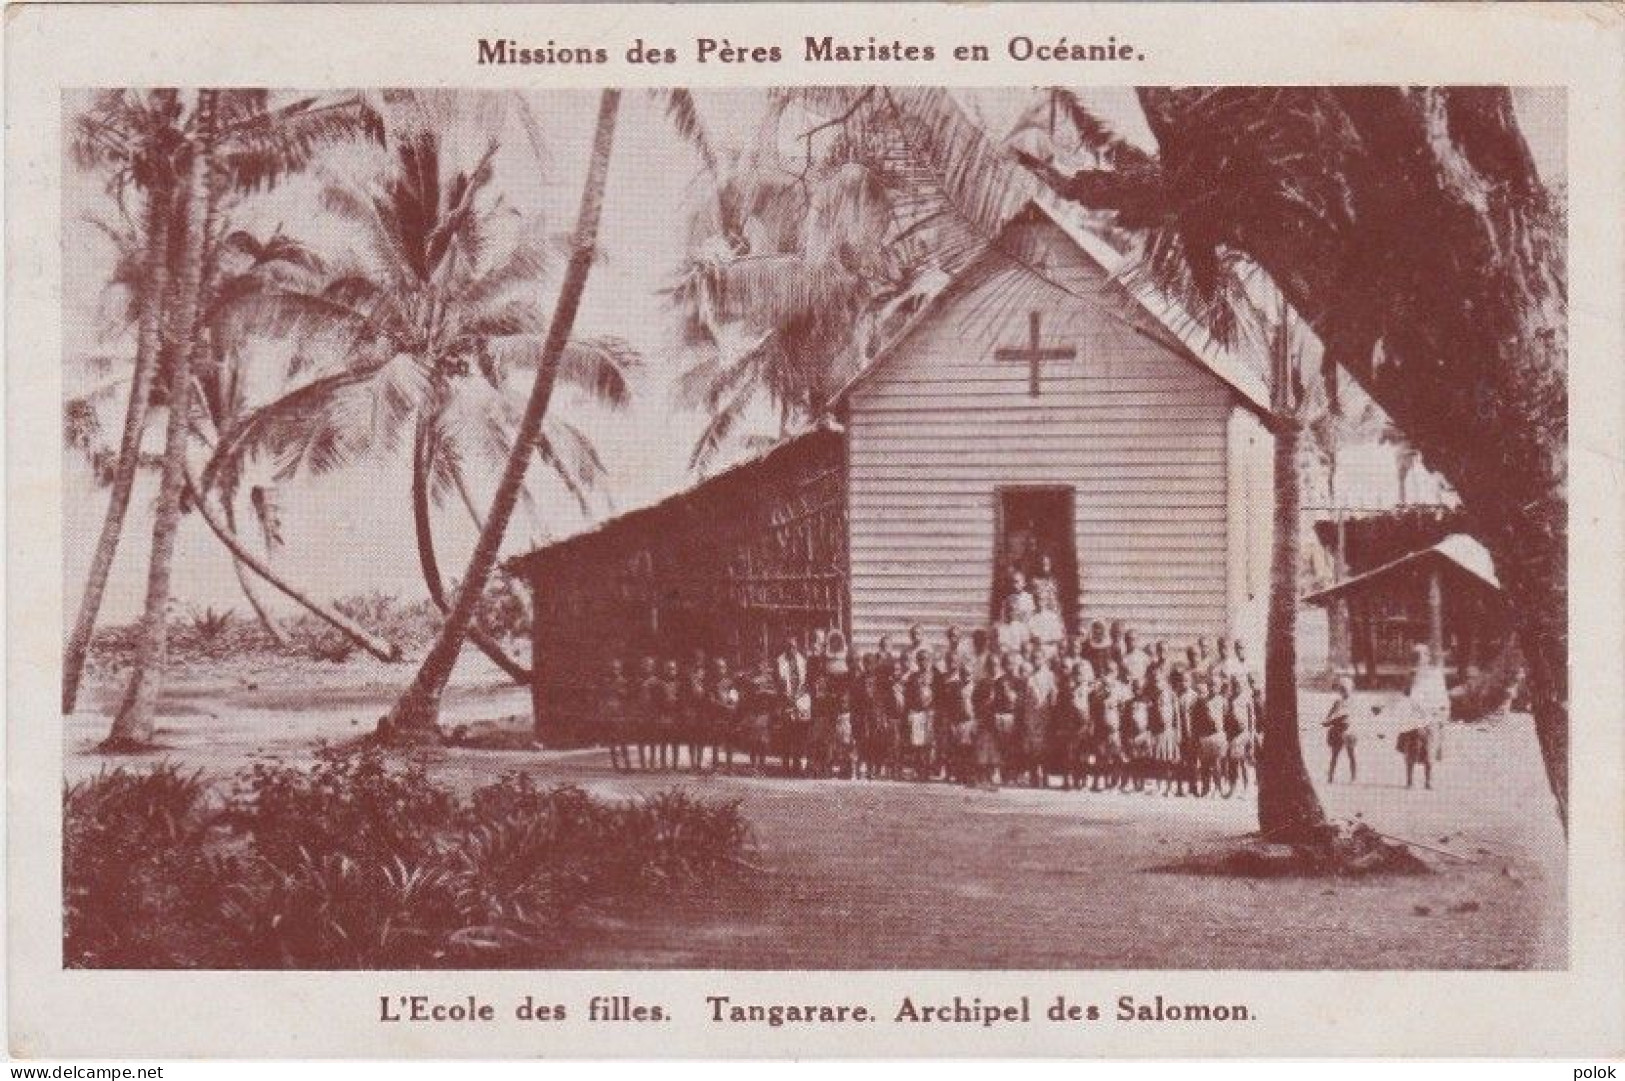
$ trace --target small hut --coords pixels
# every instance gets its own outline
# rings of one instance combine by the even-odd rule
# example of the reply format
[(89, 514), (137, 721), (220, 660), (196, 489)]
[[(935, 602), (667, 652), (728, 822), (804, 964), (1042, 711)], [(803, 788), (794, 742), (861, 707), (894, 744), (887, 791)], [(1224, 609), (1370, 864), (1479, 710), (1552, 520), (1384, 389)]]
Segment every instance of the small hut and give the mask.
[(1416, 549), (1305, 597), (1305, 603), (1326, 607), (1340, 601), (1347, 605), (1352, 633), (1354, 673), (1367, 685), (1405, 678), (1412, 670), (1415, 647), (1422, 644), (1455, 682), (1464, 681), (1469, 673), (1498, 659), (1508, 640), (1508, 619), (1491, 555), (1478, 540), (1465, 533), (1453, 533), (1426, 547)]

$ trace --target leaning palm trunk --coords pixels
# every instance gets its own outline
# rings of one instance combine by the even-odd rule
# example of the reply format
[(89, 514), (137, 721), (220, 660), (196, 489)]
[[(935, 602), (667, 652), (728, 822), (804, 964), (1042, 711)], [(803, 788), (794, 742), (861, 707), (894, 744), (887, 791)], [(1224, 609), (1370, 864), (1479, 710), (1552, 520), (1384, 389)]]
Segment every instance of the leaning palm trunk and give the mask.
[(1278, 416), (1274, 428), (1274, 513), (1270, 595), (1266, 636), (1265, 706), (1258, 772), (1258, 813), (1260, 828), (1268, 839), (1278, 841), (1308, 840), (1326, 818), (1304, 763), (1299, 725), (1296, 646), (1297, 584), (1300, 561), (1300, 452), (1303, 428), (1296, 416)]
[(189, 430), (188, 420), (192, 363), (199, 349), (201, 293), (205, 245), (216, 209), (215, 179), (212, 173), (212, 148), (217, 90), (200, 89), (197, 108), (197, 133), (187, 189), (187, 210), (175, 325), (179, 339), (172, 351), (164, 458), (154, 529), (141, 638), (130, 682), (104, 747), (110, 749), (141, 747), (151, 743), (167, 651), (168, 612), (174, 551), (179, 524)]
[(228, 551), (235, 561), (379, 660), (389, 662), (401, 660), (401, 650), (399, 646), (375, 635), (330, 605), (324, 605), (290, 583), (252, 552), (209, 504), (203, 487), (188, 474), (184, 479), (191, 501), (210, 530)]
[(61, 711), (66, 715), (74, 710), (90, 643), (117, 549), (137, 474), (159, 350), (168, 274), (166, 259), (169, 229), (167, 207), (170, 191), (159, 184), (148, 191), (145, 234), (148, 247), (146, 262), (147, 288), (142, 299), (134, 370), (122, 436), (109, 502), (73, 630), (65, 648)]
[(570, 337), (596, 248), (620, 94), (618, 89), (604, 89), (601, 95), (594, 140), (570, 257), (538, 367), (536, 378), (488, 515), (445, 623), (411, 684), (388, 715), (379, 724), (379, 735), (387, 740), (409, 742), (438, 738), (439, 703), (456, 663), (518, 499), (555, 384), (563, 351)]
[[(289, 643), (289, 639), (261, 599), (248, 569), (241, 559), (234, 555), (232, 559), (233, 569), (241, 590), (257, 619), (277, 648), (285, 648)], [(222, 498), (222, 509), (225, 527), (234, 536), (237, 532), (235, 510), (230, 499)], [(266, 567), (271, 563), (267, 557)], [(201, 511), (201, 500), (197, 500)]]
[[(434, 541), (429, 492), (429, 477), (432, 467), (429, 430), (433, 418), (426, 410), (419, 418), (413, 453), (412, 502), (415, 532), (420, 568), (431, 600), (443, 614), (449, 613), (451, 605), (447, 597)], [(471, 622), (468, 632), (469, 641), (515, 681), (522, 684), (529, 682), (531, 672), (507, 654), (496, 641)], [(485, 524), (475, 515), (476, 524), (483, 530)], [(459, 481), (459, 490), (467, 496)], [(471, 516), (475, 509), (470, 505)]]

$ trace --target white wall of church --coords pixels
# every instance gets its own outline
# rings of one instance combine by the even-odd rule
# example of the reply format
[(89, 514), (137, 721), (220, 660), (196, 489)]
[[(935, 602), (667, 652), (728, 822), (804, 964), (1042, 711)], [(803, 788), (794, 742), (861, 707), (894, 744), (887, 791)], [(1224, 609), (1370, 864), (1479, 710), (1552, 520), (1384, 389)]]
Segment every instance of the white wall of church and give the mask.
[[(1044, 273), (1062, 289), (1011, 263), (993, 262), (973, 274), (941, 309), (855, 390), (848, 405), (851, 623), (860, 650), (918, 620), (929, 629), (984, 624), (989, 615), (997, 488), (1008, 485), (1070, 485), (1075, 491), (1080, 618), (1121, 619), (1148, 635), (1177, 639), (1226, 633), (1231, 628), (1230, 493), (1227, 476), (1233, 394), (1216, 378), (1136, 324), (1132, 302), (1100, 270), (1073, 250), (1073, 262), (1061, 266), (1053, 255)], [(1030, 396), (1027, 366), (993, 359), (996, 347), (1026, 344), (1029, 310), (1041, 311), (1043, 344), (1075, 346), (1076, 359), (1045, 364), (1039, 398)]]

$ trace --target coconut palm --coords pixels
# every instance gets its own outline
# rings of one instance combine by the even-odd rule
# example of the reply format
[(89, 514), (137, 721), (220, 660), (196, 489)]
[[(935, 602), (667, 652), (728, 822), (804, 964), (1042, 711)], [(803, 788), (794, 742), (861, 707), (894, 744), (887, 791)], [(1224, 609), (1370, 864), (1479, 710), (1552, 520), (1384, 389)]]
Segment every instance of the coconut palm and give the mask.
[[(1318, 414), (1340, 410), (1334, 382), (1306, 379), (1303, 348), (1296, 342), (1292, 314), (1275, 289), (1244, 257), (1223, 247), (1206, 243), (1200, 214), (1192, 210), (1187, 221), (1183, 216), (1117, 215), (1103, 225), (1131, 255), (1123, 276), (1133, 284), (1147, 286), (1172, 299), (1197, 329), (1223, 347), (1235, 347), (1250, 337), (1267, 342), (1271, 414), (1267, 421), (1273, 437), (1274, 489), (1271, 578), (1266, 629), (1263, 737), (1258, 767), (1258, 813), (1261, 830), (1275, 840), (1310, 839), (1325, 824), (1325, 815), (1303, 760), (1297, 700), (1296, 628), (1301, 560), (1301, 494), (1306, 438)], [(1070, 129), (1092, 172), (1109, 172), (1127, 185), (1150, 183), (1160, 166), (1153, 154), (1123, 137), (1075, 92), (1052, 87), (1043, 102)], [(1017, 149), (1017, 157), (1051, 181), (1059, 171), (1050, 159)]]
[(620, 97), (618, 89), (602, 90), (593, 143), (569, 258), (549, 327), (536, 361), (536, 375), (490, 509), (444, 625), (414, 679), (379, 726), (379, 737), (403, 743), (438, 739), (439, 703), (474, 621), (476, 608), (495, 564), (505, 532), (519, 500), (533, 449), (544, 434), (544, 424), (554, 388), (565, 366), (573, 325), (595, 256)]
[[(207, 451), (253, 407), (249, 385), (257, 373), (285, 381), (299, 370), (300, 359), (296, 353), (275, 372), (265, 356), (249, 349), (249, 330), (241, 316), (242, 302), (287, 268), (308, 265), (303, 251), (278, 232), (264, 241), (224, 225), (207, 243), (200, 337), (209, 355), (194, 370), (194, 396), (191, 415), (193, 434)], [(233, 472), (220, 478), (222, 490), (206, 494), (190, 479), (182, 513), (195, 508), (230, 555), (241, 589), (273, 640), (285, 645), (285, 636), (259, 596), (256, 581), (266, 582), (380, 660), (398, 660), (399, 647), (378, 637), (331, 605), (318, 602), (273, 570), (272, 563), (281, 539), (276, 489), (268, 483), (251, 486), (249, 503), (265, 555), (245, 557), (250, 545), (238, 533), (235, 504), (240, 475)], [(121, 462), (120, 454), (105, 443), (100, 411), (129, 391), (130, 375), (119, 370), (129, 359), (106, 353), (76, 358), (89, 383), (64, 401), (65, 444), (81, 453), (99, 484), (114, 485)], [(115, 246), (115, 259), (109, 288), (122, 295), (122, 322), (126, 324), (141, 307), (148, 282), (142, 271), (146, 244), (137, 229), (93, 220)], [(158, 473), (163, 458), (142, 450), (137, 467)], [(216, 495), (221, 505), (218, 513), (212, 513), (207, 495)]]
[(186, 186), (185, 239), (178, 271), (175, 325), (183, 330), (170, 359), (166, 388), (169, 403), (161, 481), (155, 519), (142, 632), (130, 681), (103, 747), (112, 750), (146, 747), (151, 741), (155, 726), (156, 706), (166, 658), (170, 585), (175, 538), (178, 529), (188, 435), (187, 410), (180, 404), (188, 401), (203, 272), (204, 246), (217, 205), (218, 189), (212, 158), (218, 127), (218, 90), (199, 90)]
[[(74, 122), (72, 149), (80, 165), (109, 172), (108, 188), (122, 207), (132, 190), (143, 198), (138, 226), (145, 245), (141, 257), (121, 258), (116, 271), (137, 299), (135, 359), (118, 458), (109, 478), (112, 491), (77, 617), (64, 652), (63, 709), (71, 712), (133, 488), (149, 407), (169, 382), (158, 370), (187, 339), (191, 328), (168, 318), (180, 305), (177, 272), (184, 262), (187, 191), (185, 186), (198, 143), (200, 109), (188, 110), (179, 90), (107, 91), (96, 95), (89, 109)], [(353, 98), (327, 103), (305, 98), (273, 108), (266, 91), (234, 90), (216, 94), (215, 173), (221, 191), (259, 191), (306, 167), (317, 152), (330, 143), (378, 134), (378, 115)]]
[(1027, 162), (1061, 197), (1117, 216), (1126, 225), (1169, 232), (1193, 267), (1208, 266), (1228, 253), (1245, 255), (1266, 271), (1326, 345), (1325, 362), (1348, 372), (1404, 433), (1426, 463), (1459, 493), (1495, 560), (1527, 663), (1536, 732), (1560, 819), (1566, 823), (1568, 789), (1566, 256), (1563, 209), (1541, 176), (1517, 121), (1510, 90), (1473, 87), (1161, 88), (1137, 91), (1159, 151), (1110, 167), (1063, 172), (1038, 159)]
[[(495, 139), (468, 170), (457, 170), (446, 161), (439, 126), (426, 123), (394, 137), (394, 166), (376, 182), (331, 182), (321, 194), (326, 211), (361, 240), (355, 251), (313, 263), (315, 272), (261, 285), (251, 296), (261, 333), (299, 335), (310, 355), (324, 355), (292, 390), (255, 409), (220, 440), (201, 480), (211, 490), (255, 453), (272, 457), (278, 479), (321, 474), (397, 449), (403, 433), (411, 432), (411, 497), (420, 567), (432, 600), (445, 611), (451, 607), (434, 540), (432, 509), (452, 500), (464, 507), (478, 528), (485, 524), (477, 499), (481, 479), (496, 472), (511, 452), (519, 411), (515, 389), (531, 371), (543, 326), (529, 291), (538, 287), (549, 259), (545, 239), (490, 191)], [(612, 408), (626, 405), (637, 354), (619, 338), (570, 342), (560, 360), (560, 376)], [(606, 470), (590, 439), (564, 418), (552, 417), (528, 445), (585, 512)], [(528, 670), (477, 627), (469, 639), (516, 680), (528, 679)]]
[[(718, 151), (691, 108), (672, 107), (673, 119), (699, 152), (709, 193), (691, 223), (689, 253), (669, 295), (680, 316), (679, 345), (695, 357), (678, 387), (685, 404), (704, 407), (709, 419), (695, 446), (691, 464), (704, 467), (761, 396), (779, 412), (781, 432), (825, 407), (829, 395), (918, 305), (930, 289), (983, 252), (1034, 186), (946, 90), (871, 86), (867, 88), (799, 88), (775, 93), (754, 142), (743, 150)], [(794, 161), (782, 151), (787, 127), (805, 146), (805, 161)]]

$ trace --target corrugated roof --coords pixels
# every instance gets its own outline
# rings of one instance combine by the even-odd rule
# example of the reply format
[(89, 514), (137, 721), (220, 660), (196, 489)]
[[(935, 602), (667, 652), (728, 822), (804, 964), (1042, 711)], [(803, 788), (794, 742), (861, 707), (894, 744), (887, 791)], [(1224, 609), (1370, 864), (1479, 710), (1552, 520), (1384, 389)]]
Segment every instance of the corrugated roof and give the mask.
[(1492, 556), (1480, 541), (1468, 534), (1455, 533), (1426, 548), (1418, 550), (1305, 597), (1305, 603), (1321, 604), (1352, 591), (1370, 587), (1376, 580), (1396, 574), (1429, 561), (1441, 559), (1496, 591), (1501, 590)]

